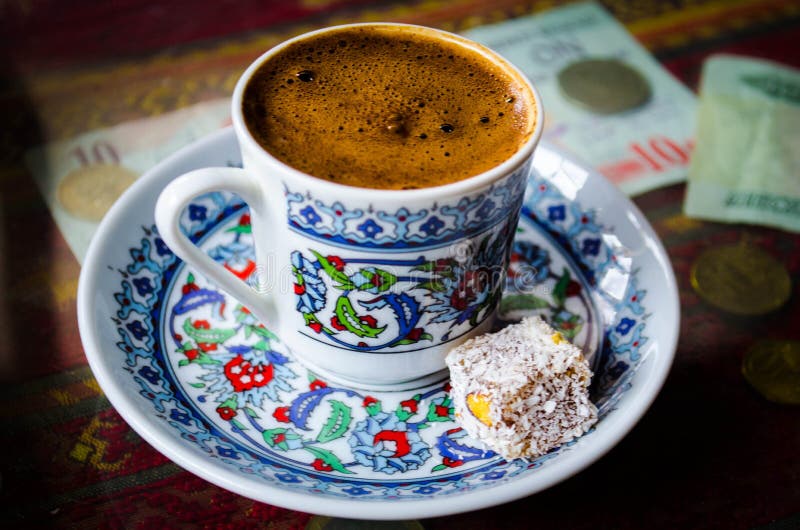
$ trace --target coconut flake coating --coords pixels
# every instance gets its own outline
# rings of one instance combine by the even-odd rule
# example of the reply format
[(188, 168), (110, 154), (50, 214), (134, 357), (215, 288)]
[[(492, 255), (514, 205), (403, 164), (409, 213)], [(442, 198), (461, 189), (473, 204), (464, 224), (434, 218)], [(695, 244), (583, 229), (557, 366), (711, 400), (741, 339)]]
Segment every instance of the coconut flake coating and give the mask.
[(534, 458), (544, 454), (553, 448), (585, 433), (597, 420), (597, 408), (589, 400), (588, 389), (593, 374), (581, 351), (538, 317), (529, 317), (494, 334), (486, 334), (472, 339), (450, 351), (446, 359), (451, 375), (451, 395), (459, 422), (471, 436), (480, 440), (506, 459), (517, 458)]

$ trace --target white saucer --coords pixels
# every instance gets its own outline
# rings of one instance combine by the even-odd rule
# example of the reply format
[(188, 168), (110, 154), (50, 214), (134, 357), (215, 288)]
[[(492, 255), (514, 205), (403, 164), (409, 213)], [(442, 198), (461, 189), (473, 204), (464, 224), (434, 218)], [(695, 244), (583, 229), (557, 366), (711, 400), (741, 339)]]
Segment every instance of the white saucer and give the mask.
[[(78, 296), (80, 333), (91, 368), (111, 403), (144, 439), (184, 468), (228, 490), (273, 505), (331, 516), (371, 519), (406, 519), (439, 516), (492, 506), (541, 491), (585, 468), (614, 446), (643, 415), (661, 387), (671, 365), (678, 337), (679, 309), (676, 283), (665, 252), (649, 224), (633, 204), (597, 173), (583, 168), (544, 142), (536, 153), (502, 311), (508, 319), (532, 312), (540, 313), (594, 358), (593, 399), (600, 409), (600, 420), (590, 433), (534, 461), (505, 461), (463, 433), (454, 420), (445, 381), (406, 391), (366, 390), (334, 385), (300, 365), (274, 336), (230, 298), (175, 258), (155, 233), (153, 210), (158, 193), (170, 179), (197, 167), (240, 164), (238, 145), (229, 128), (187, 147), (143, 176), (107, 213), (89, 249), (81, 275)], [(200, 198), (185, 214), (184, 227), (206, 250), (234, 270), (245, 271), (253, 257), (248, 233), (234, 228), (247, 222), (246, 207), (233, 196), (214, 194)]]

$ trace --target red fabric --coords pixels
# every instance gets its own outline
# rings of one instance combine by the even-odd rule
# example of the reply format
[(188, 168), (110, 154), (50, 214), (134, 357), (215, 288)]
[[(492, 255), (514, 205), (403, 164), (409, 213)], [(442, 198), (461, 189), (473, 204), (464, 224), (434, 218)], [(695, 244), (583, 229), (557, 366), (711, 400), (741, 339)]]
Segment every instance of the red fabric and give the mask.
[[(322, 0), (189, 2), (20, 0), (0, 3), (0, 56), (5, 59), (0, 104), (5, 126), (0, 131), (0, 445), (0, 526), (18, 528), (304, 528), (311, 515), (257, 503), (221, 489), (180, 469), (140, 439), (123, 421), (101, 393), (86, 364), (76, 327), (75, 294), (79, 269), (21, 160), (31, 145), (229, 94), (229, 83), (257, 51), (248, 41), (268, 42), (324, 23), (380, 18), (459, 28), (540, 8), (518, 0), (428, 2), (326, 1)], [(739, 368), (744, 351), (758, 338), (800, 339), (800, 236), (772, 229), (691, 221), (682, 216), (683, 184), (644, 194), (635, 200), (663, 239), (679, 282), (682, 310), (681, 337), (673, 370), (655, 404), (631, 433), (603, 459), (573, 478), (536, 495), (487, 510), (423, 521), (427, 529), (548, 528), (747, 528), (789, 518), (800, 510), (799, 409), (771, 404), (746, 385)], [(800, 1), (743, 0), (729, 3), (681, 0), (642, 4), (629, 0), (607, 0), (603, 3), (623, 22), (640, 31), (637, 35), (678, 78), (696, 88), (702, 62), (709, 54), (723, 51), (759, 56), (799, 66)], [(791, 271), (795, 292), (786, 307), (768, 317), (745, 319), (728, 316), (706, 305), (692, 290), (687, 277), (692, 263), (704, 248), (745, 238), (771, 252)], [(708, 5), (715, 14), (697, 21)], [(669, 38), (689, 35), (675, 45)], [(123, 56), (129, 68), (119, 69)]]
[(32, 62), (44, 66), (60, 66), (160, 51), (171, 46), (205, 40), (305, 19), (329, 11), (372, 3), (367, 0), (334, 0), (329, 2), (270, 0), (219, 0), (204, 2), (192, 0), (172, 0), (168, 2), (148, 2), (140, 0), (118, 0), (111, 2), (99, 2), (92, 0), (38, 0), (31, 2), (5, 2), (0, 5), (0, 27), (9, 47), (22, 63)]

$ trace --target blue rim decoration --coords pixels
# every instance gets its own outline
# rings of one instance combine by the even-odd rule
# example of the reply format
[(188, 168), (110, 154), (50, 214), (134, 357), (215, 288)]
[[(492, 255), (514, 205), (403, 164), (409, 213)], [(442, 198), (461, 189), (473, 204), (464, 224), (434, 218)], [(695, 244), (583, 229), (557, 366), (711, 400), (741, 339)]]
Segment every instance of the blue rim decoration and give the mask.
[[(165, 245), (153, 227), (143, 229), (142, 239), (130, 252), (115, 299), (119, 306), (113, 319), (118, 335), (122, 364), (156, 414), (178, 432), (182, 438), (211, 457), (266, 482), (312, 493), (366, 500), (417, 499), (484, 488), (509, 481), (542, 466), (561, 452), (569, 451), (573, 441), (533, 461), (516, 460), (508, 462), (465, 435), (453, 418), (446, 383), (403, 393), (369, 392), (331, 386), (296, 362), (275, 335), (253, 318), (246, 309), (187, 268)], [(646, 340), (645, 291), (637, 287), (637, 271), (626, 270), (612, 247), (602, 236), (609, 231), (597, 222), (594, 213), (565, 198), (551, 181), (534, 173), (529, 181), (501, 311), (512, 316), (520, 311), (542, 313), (558, 329), (595, 355), (596, 374), (592, 390), (602, 420), (626, 390), (642, 358), (640, 351)], [(253, 271), (254, 260), (246, 206), (233, 196), (216, 193), (198, 198), (184, 213), (180, 224), (186, 233), (243, 280)], [(627, 277), (624, 293), (604, 293), (595, 282), (613, 270)], [(614, 308), (614, 322), (598, 322), (594, 305), (599, 299)], [(596, 341), (591, 340), (592, 328), (598, 331)]]
[(484, 193), (461, 197), (455, 204), (443, 204), (433, 203), (428, 207), (412, 211), (405, 207), (401, 207), (394, 211), (375, 209), (371, 206), (367, 209), (350, 209), (338, 201), (329, 204), (311, 195), (284, 189), (290, 229), (328, 244), (354, 248), (360, 250), (379, 249), (384, 252), (429, 248), (445, 245), (455, 240), (478, 233), (505, 220), (508, 212), (516, 210), (525, 189), (530, 168), (528, 162)]

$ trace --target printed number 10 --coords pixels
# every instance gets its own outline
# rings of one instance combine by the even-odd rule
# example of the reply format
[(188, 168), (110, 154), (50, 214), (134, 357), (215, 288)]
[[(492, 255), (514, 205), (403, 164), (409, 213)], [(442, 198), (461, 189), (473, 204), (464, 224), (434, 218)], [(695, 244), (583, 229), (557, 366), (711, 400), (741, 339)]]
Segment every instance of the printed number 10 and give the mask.
[(650, 167), (654, 171), (663, 171), (671, 166), (680, 165), (686, 165), (689, 160), (689, 152), (692, 146), (692, 142), (687, 142), (686, 148), (683, 148), (674, 141), (665, 137), (655, 137), (650, 139), (644, 146), (637, 142), (631, 143), (630, 146), (631, 150), (642, 158)]
[(81, 146), (77, 146), (71, 152), (77, 159), (81, 166), (87, 166), (91, 164), (105, 164), (118, 165), (120, 161), (119, 155), (113, 145), (105, 141), (99, 141), (92, 144), (90, 151)]

